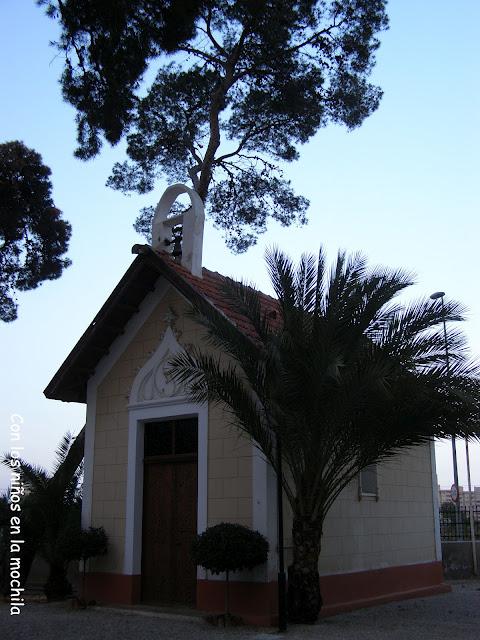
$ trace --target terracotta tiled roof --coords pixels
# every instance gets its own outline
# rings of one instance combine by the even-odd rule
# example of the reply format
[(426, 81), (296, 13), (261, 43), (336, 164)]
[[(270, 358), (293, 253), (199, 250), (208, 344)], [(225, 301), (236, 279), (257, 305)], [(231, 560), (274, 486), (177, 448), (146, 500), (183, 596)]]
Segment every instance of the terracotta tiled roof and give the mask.
[[(169, 254), (156, 252), (163, 261), (199, 293), (211, 303), (214, 307), (220, 311), (241, 331), (250, 337), (256, 338), (256, 332), (253, 326), (247, 318), (237, 309), (232, 304), (224, 295), (223, 290), (227, 277), (217, 272), (202, 268), (202, 278), (193, 275), (184, 267), (170, 258)], [(279, 305), (277, 300), (259, 291), (260, 302), (263, 311), (268, 314), (271, 326), (275, 328), (279, 326), (280, 320)]]

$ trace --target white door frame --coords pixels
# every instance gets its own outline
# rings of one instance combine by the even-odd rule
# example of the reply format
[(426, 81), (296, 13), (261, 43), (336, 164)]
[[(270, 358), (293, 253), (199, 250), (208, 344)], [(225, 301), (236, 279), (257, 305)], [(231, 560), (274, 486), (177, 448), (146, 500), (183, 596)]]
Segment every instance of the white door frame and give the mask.
[(160, 402), (150, 403), (146, 406), (131, 406), (129, 414), (128, 453), (126, 511), (124, 567), (123, 573), (127, 575), (141, 575), (143, 504), (143, 482), (144, 468), (143, 464), (144, 446), (144, 426), (146, 422), (165, 420), (175, 418), (198, 417), (198, 442), (197, 533), (203, 532), (207, 528), (208, 448), (208, 406), (191, 403), (184, 397), (176, 397)]

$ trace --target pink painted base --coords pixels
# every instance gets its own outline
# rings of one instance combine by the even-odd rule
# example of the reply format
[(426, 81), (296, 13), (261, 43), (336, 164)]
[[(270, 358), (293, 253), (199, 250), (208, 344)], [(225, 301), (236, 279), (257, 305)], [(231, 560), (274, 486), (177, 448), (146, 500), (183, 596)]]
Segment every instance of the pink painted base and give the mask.
[[(443, 583), (442, 565), (439, 561), (414, 565), (401, 566), (382, 569), (334, 575), (322, 576), (320, 581), (324, 605), (320, 616), (324, 617), (351, 610), (404, 599), (434, 595), (450, 591), (450, 587)], [(276, 625), (277, 621), (277, 582), (264, 583), (254, 582), (230, 582), (230, 600), (232, 613), (240, 616), (249, 624), (264, 626)], [(107, 573), (91, 573), (87, 575), (86, 588), (87, 598), (96, 600), (101, 603), (138, 604), (141, 600), (141, 575), (131, 576)], [(207, 612), (222, 612), (224, 607), (224, 581), (198, 580), (196, 609)]]

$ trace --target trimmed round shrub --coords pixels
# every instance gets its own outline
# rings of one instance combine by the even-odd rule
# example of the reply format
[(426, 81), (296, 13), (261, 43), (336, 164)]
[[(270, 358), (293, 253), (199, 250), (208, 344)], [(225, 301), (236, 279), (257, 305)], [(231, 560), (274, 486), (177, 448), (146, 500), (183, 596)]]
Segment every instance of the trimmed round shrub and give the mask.
[(90, 527), (87, 529), (78, 529), (68, 531), (68, 535), (66, 535), (62, 545), (65, 557), (69, 560), (80, 560), (85, 561), (96, 556), (105, 555), (108, 549), (108, 537), (103, 527), (94, 528)]
[(268, 543), (263, 535), (242, 525), (229, 523), (221, 523), (208, 528), (202, 534), (198, 535), (193, 544), (192, 553), (196, 563), (214, 574), (253, 568), (267, 561)]

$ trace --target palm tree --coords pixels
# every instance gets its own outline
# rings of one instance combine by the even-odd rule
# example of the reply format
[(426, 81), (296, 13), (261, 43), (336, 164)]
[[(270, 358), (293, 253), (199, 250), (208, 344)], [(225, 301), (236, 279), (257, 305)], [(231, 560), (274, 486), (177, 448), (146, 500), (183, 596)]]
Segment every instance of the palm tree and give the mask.
[[(248, 337), (200, 296), (194, 300), (193, 316), (206, 328), (211, 349), (194, 348), (171, 359), (170, 376), (184, 385), (195, 402), (215, 402), (223, 404), (235, 425), (250, 437), (276, 470), (275, 448), (278, 437), (282, 446), (283, 475), (282, 484), (293, 513), (293, 560), (288, 573), (288, 600), (290, 621), (311, 623), (317, 619), (322, 604), (318, 568), (324, 519), (339, 494), (367, 466), (392, 457), (408, 447), (429, 443), (433, 437), (472, 436), (479, 405), (479, 367), (466, 361), (464, 340), (458, 331), (449, 331), (450, 375), (447, 379), (440, 302), (423, 299), (404, 306), (394, 298), (413, 282), (410, 276), (402, 270), (368, 269), (364, 256), (339, 254), (333, 268), (328, 272), (323, 251), (318, 258), (304, 255), (297, 269), (279, 249), (267, 252), (267, 266), (277, 298), (276, 307), (252, 287), (227, 279), (224, 293), (231, 305), (248, 318), (257, 337)], [(461, 321), (464, 309), (456, 302), (445, 304), (445, 318), (450, 321)]]
[[(66, 575), (68, 561), (64, 552), (66, 538), (72, 530), (80, 529), (80, 517), (81, 503), (80, 484), (83, 466), (83, 449), (84, 429), (75, 439), (69, 432), (63, 437), (55, 453), (56, 459), (52, 474), (41, 467), (20, 459), (14, 470), (18, 469), (25, 492), (21, 502), (22, 524), (22, 532), (33, 554), (38, 551), (49, 564), (49, 576), (44, 589), (48, 599), (62, 598), (72, 591)], [(12, 455), (6, 455), (2, 461), (6, 466), (12, 467)]]

